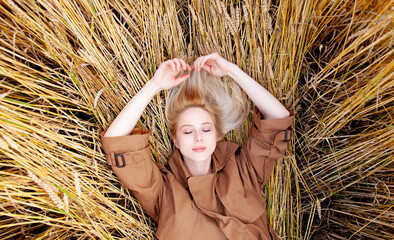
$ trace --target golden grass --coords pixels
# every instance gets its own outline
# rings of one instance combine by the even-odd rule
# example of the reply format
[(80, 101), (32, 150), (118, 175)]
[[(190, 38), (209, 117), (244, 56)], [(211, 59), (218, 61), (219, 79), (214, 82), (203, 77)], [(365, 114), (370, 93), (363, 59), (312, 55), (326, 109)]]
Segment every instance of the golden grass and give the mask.
[[(183, 1), (157, 0), (114, 1), (15, 1), (7, 0), (0, 3), (0, 239), (68, 239), (72, 238), (85, 239), (154, 239), (155, 225), (128, 190), (124, 189), (105, 162), (99, 139), (99, 135), (134, 94), (148, 81), (162, 61), (176, 57), (192, 62), (198, 56), (216, 51), (239, 66), (268, 89), (296, 114), (295, 133), (286, 155), (277, 161), (272, 177), (265, 190), (270, 222), (283, 239), (391, 239), (393, 230), (393, 120), (393, 1), (286, 0), (280, 1), (259, 0), (249, 1), (203, 0)], [(170, 138), (164, 120), (164, 92), (152, 100), (138, 124), (151, 130), (152, 157), (156, 161), (165, 162), (172, 151)], [(250, 120), (240, 128), (226, 135), (226, 139), (242, 144), (250, 127)]]

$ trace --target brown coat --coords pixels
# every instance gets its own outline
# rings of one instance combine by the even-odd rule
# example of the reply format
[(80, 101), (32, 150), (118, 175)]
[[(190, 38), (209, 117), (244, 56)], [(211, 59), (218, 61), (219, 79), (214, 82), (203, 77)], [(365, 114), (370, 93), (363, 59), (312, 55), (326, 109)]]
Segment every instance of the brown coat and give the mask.
[(106, 157), (120, 181), (132, 192), (146, 211), (158, 224), (156, 235), (159, 239), (185, 239), (189, 240), (200, 239), (232, 239), (280, 239), (267, 222), (265, 201), (262, 196), (262, 190), (270, 176), (275, 160), (282, 156), (286, 148), (291, 132), (286, 130), (292, 125), (294, 116), (273, 120), (261, 120), (259, 111), (254, 114), (254, 124), (249, 137), (242, 148), (236, 144), (228, 142), (218, 142), (212, 157), (213, 173), (203, 176), (193, 177), (184, 164), (181, 155), (177, 149), (168, 162), (170, 170), (160, 164), (155, 164), (151, 159), (150, 148), (148, 143), (149, 131), (136, 128), (129, 136), (115, 137), (102, 137), (102, 142)]

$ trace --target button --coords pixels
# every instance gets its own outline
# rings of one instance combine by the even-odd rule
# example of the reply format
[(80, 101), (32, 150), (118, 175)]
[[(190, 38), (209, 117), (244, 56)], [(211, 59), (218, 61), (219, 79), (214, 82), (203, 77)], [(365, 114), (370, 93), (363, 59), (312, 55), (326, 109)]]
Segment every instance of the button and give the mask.
[[(117, 153), (115, 154), (114, 155), (114, 156), (116, 167), (121, 168), (125, 167), (126, 166), (125, 159), (123, 153)], [(119, 156), (122, 162), (121, 165), (118, 160), (119, 158)]]
[(291, 140), (292, 133), (292, 129), (290, 126), (289, 128), (285, 130), (285, 134), (284, 141), (287, 142)]

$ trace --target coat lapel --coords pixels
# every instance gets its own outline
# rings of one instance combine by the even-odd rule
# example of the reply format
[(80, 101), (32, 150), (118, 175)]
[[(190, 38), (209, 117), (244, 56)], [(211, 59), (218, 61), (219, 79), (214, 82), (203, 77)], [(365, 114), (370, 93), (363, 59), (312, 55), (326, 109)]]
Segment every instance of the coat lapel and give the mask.
[(219, 142), (212, 156), (213, 172), (215, 173), (197, 177), (192, 177), (189, 171), (183, 161), (181, 153), (177, 149), (169, 160), (169, 164), (175, 177), (185, 188), (189, 190), (190, 194), (200, 211), (211, 218), (215, 219), (225, 235), (230, 239), (266, 239), (267, 237), (262, 230), (252, 223), (254, 221), (263, 214), (264, 209), (262, 195), (254, 191), (245, 183), (242, 175), (239, 171), (235, 158), (235, 153), (239, 147), (237, 144), (228, 142)]

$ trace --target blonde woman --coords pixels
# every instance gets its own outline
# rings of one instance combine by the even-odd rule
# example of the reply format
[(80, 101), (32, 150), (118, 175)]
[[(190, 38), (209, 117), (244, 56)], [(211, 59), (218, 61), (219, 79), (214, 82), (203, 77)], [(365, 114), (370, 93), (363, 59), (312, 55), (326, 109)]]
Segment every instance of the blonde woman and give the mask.
[[(121, 182), (132, 192), (146, 211), (158, 224), (156, 235), (158, 239), (280, 239), (267, 222), (265, 202), (262, 196), (262, 190), (270, 176), (275, 160), (283, 155), (291, 134), (290, 129), (294, 117), (276, 98), (234, 64), (227, 61), (215, 53), (197, 58), (191, 67), (180, 59), (169, 60), (161, 64), (153, 77), (128, 103), (102, 136), (102, 143), (108, 162)], [(156, 164), (152, 161), (148, 142), (149, 132), (135, 126), (146, 106), (157, 93), (164, 90), (169, 90), (166, 102), (166, 118), (176, 150), (170, 158), (167, 165)], [(231, 142), (220, 141), (226, 132), (238, 127), (245, 119), (249, 111), (249, 105), (242, 95), (238, 85), (242, 88), (255, 105), (253, 116), (254, 124), (243, 147)], [(224, 76), (229, 76), (237, 83), (229, 87), (220, 79)], [(189, 72), (177, 78), (182, 71)]]

